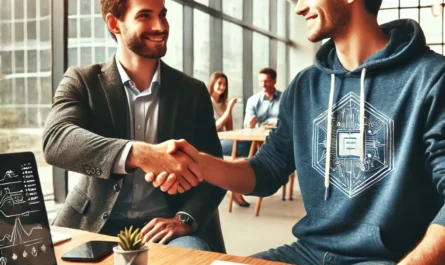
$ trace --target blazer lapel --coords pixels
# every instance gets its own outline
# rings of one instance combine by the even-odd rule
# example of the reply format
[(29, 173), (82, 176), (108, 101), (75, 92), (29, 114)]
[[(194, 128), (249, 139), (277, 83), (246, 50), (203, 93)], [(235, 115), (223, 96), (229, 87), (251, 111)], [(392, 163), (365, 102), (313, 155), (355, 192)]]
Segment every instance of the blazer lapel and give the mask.
[(126, 139), (128, 138), (128, 133), (129, 123), (128, 125), (129, 118), (128, 101), (117, 67), (115, 60), (115, 55), (113, 57), (107, 60), (103, 66), (101, 70), (101, 74), (98, 76), (105, 94), (109, 109), (112, 119), (117, 138)]
[(175, 138), (175, 133), (177, 129), (175, 125), (177, 124), (176, 121), (178, 114), (178, 107), (180, 103), (179, 97), (180, 99), (179, 91), (177, 88), (178, 84), (172, 75), (173, 74), (173, 70), (161, 60), (161, 76), (160, 97), (160, 101), (158, 119), (158, 126), (157, 137), (159, 143)]

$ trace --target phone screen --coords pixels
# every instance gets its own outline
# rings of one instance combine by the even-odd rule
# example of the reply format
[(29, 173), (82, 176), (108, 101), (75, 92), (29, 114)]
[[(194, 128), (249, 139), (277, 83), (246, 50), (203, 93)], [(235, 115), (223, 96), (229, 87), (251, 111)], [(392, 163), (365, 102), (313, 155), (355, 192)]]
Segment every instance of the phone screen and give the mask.
[(62, 256), (62, 259), (66, 260), (77, 261), (97, 261), (102, 259), (112, 252), (113, 247), (116, 245), (116, 242), (104, 241), (89, 241), (71, 250)]

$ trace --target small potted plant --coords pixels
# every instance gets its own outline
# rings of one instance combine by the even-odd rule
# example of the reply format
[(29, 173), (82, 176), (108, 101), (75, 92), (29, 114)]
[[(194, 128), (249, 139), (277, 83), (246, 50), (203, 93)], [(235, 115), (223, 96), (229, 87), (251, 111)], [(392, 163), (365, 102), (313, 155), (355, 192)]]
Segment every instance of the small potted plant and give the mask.
[(139, 227), (133, 231), (133, 227), (131, 225), (130, 229), (126, 228), (118, 234), (118, 246), (113, 248), (114, 254), (114, 259), (115, 265), (144, 265), (148, 264), (148, 247), (144, 245), (141, 245), (142, 240), (142, 236)]

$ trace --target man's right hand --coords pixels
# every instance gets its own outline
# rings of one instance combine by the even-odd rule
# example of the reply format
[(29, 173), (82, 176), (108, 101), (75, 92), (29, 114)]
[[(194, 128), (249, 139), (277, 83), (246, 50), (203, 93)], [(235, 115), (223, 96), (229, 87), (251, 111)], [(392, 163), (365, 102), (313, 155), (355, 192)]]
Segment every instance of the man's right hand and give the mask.
[[(183, 192), (196, 186), (203, 178), (200, 170), (195, 161), (183, 152), (181, 151), (177, 151), (175, 141), (171, 140), (155, 145), (153, 145), (141, 142), (134, 142), (134, 143), (127, 159), (126, 166), (129, 168), (140, 168), (146, 173), (154, 173), (159, 177), (152, 183), (156, 187), (161, 187), (162, 191), (174, 194), (177, 192)], [(166, 152), (171, 150), (175, 150), (174, 152)]]
[(250, 129), (251, 128), (255, 128), (255, 127), (258, 122), (258, 120), (256, 116), (253, 116), (250, 120), (248, 125)]

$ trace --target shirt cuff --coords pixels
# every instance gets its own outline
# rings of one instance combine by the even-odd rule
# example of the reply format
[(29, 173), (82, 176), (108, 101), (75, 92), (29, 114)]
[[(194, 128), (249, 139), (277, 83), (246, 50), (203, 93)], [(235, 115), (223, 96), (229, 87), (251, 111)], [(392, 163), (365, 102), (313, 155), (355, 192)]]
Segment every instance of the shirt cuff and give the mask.
[(127, 174), (130, 172), (127, 172), (126, 167), (126, 162), (130, 151), (134, 142), (130, 141), (124, 147), (116, 157), (113, 167), (113, 173), (116, 174)]
[(193, 232), (196, 232), (198, 228), (198, 224), (194, 218), (189, 214), (185, 212), (181, 211), (178, 211), (176, 215), (183, 214), (189, 216), (193, 221), (192, 226)]

